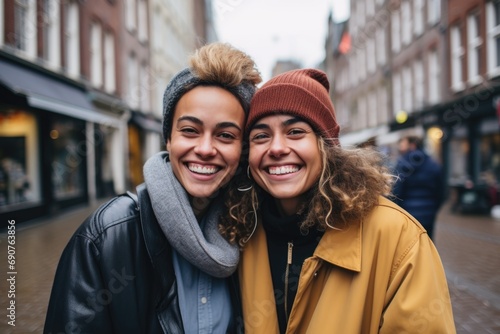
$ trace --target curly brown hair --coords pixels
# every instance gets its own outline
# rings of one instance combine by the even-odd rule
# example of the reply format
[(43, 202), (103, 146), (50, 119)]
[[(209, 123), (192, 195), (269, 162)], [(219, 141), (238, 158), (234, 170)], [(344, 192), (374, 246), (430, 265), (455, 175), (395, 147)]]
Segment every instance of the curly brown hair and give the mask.
[[(297, 207), (297, 212), (309, 208), (305, 219), (301, 225), (301, 229), (315, 228), (319, 230), (325, 230), (329, 228), (342, 229), (350, 223), (362, 219), (378, 202), (380, 196), (389, 196), (394, 178), (385, 165), (383, 155), (376, 150), (363, 148), (345, 149), (335, 145), (333, 146), (327, 144), (324, 138), (318, 136), (318, 143), (322, 159), (322, 170), (318, 181), (307, 193), (302, 207)], [(228, 212), (221, 220), (219, 227), (221, 233), (229, 242), (236, 243), (243, 248), (256, 226), (256, 213), (259, 207), (259, 203), (265, 192), (244, 173), (240, 173), (231, 181), (225, 194), (225, 202)]]

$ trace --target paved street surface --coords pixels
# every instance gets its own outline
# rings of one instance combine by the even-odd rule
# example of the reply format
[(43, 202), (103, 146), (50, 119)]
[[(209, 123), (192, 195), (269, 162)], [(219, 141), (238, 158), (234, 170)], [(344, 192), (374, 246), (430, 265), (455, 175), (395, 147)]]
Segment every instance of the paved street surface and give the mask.
[[(458, 334), (474, 333), (479, 334), (500, 333), (500, 222), (487, 217), (469, 216), (451, 214), (447, 205), (440, 212), (435, 233), (435, 242), (443, 261), (447, 274)], [(15, 327), (10, 326), (7, 307), (12, 299), (7, 295), (10, 288), (6, 273), (10, 271), (7, 265), (7, 234), (4, 229), (0, 234), (1, 265), (0, 280), (0, 333), (41, 333), (54, 274), (61, 252), (78, 225), (93, 211), (96, 207), (80, 207), (47, 219), (28, 222), (16, 222), (15, 300)]]

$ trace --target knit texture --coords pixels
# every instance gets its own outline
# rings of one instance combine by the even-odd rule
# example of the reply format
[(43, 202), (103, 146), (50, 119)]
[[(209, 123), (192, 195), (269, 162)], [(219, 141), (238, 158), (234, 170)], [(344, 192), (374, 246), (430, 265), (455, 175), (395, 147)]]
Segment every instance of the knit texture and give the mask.
[(163, 138), (165, 143), (170, 136), (172, 125), (172, 120), (176, 105), (182, 96), (190, 90), (200, 85), (211, 86), (218, 86), (227, 90), (233, 94), (238, 99), (242, 106), (245, 114), (248, 114), (251, 99), (255, 92), (255, 86), (251, 83), (247, 81), (242, 81), (238, 86), (229, 86), (219, 83), (203, 81), (189, 68), (186, 68), (175, 75), (166, 87), (163, 98)]
[(147, 190), (151, 200), (153, 210), (162, 231), (172, 247), (189, 262), (204, 272), (215, 277), (228, 277), (236, 270), (239, 259), (239, 250), (237, 246), (231, 244), (223, 238), (218, 229), (219, 218), (224, 208), (222, 201), (217, 198), (213, 200), (205, 216), (206, 222), (202, 230), (193, 212), (187, 193), (174, 175), (166, 152), (160, 152), (148, 159), (144, 167), (144, 177)]
[(299, 117), (308, 122), (320, 136), (324, 137), (328, 142), (338, 145), (338, 137), (340, 128), (337, 122), (334, 107), (329, 95), (329, 83), (325, 73), (315, 69), (301, 69), (286, 72), (271, 79), (267, 82), (256, 92), (252, 102), (246, 128), (248, 132), (255, 123), (261, 118), (278, 113), (284, 113)]

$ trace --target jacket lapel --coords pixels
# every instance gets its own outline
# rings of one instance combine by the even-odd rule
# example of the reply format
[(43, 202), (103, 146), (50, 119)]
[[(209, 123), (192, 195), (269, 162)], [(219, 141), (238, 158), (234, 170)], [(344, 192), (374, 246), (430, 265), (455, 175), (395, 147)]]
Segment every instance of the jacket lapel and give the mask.
[(316, 249), (314, 255), (332, 264), (352, 271), (359, 272), (361, 268), (362, 240), (362, 222), (355, 222), (343, 227), (339, 230), (335, 229), (327, 229)]

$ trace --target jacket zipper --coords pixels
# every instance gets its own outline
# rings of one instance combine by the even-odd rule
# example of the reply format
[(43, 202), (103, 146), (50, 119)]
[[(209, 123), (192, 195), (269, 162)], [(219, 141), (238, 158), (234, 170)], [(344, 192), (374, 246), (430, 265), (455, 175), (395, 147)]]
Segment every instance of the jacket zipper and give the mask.
[(286, 267), (285, 274), (284, 303), (285, 319), (287, 323), (288, 321), (288, 295), (289, 275), (290, 265), (292, 264), (292, 260), (293, 242), (288, 242), (287, 264)]

